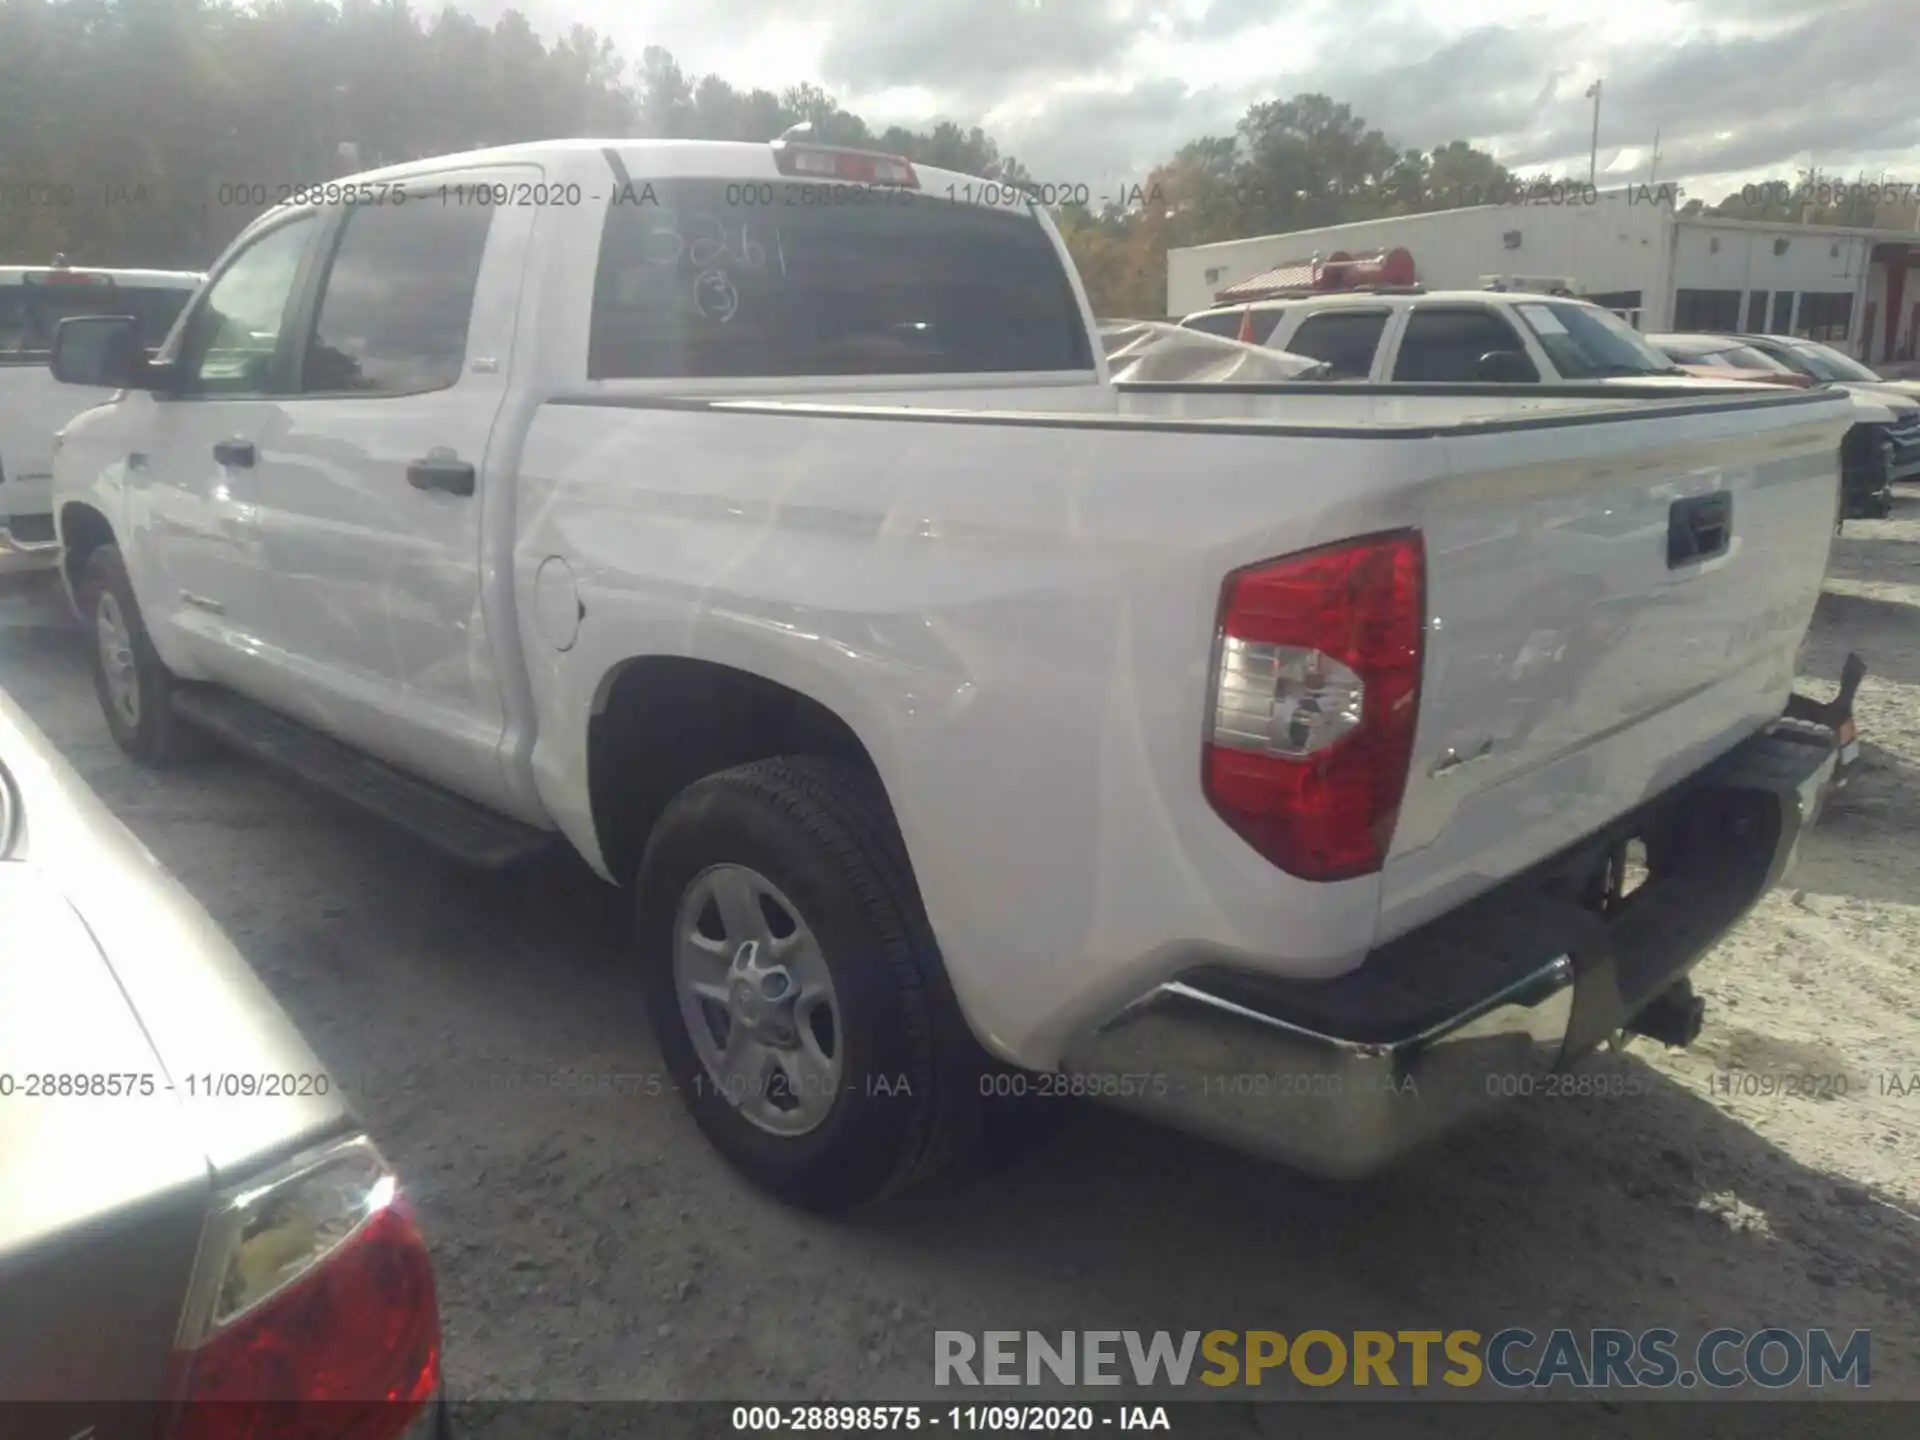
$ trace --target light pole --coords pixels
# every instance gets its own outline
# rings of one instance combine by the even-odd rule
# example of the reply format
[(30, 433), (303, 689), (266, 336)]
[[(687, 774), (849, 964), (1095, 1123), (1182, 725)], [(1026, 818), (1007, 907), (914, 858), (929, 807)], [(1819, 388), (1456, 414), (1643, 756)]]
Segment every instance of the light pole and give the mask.
[(1592, 138), (1590, 152), (1590, 163), (1589, 184), (1590, 188), (1596, 188), (1597, 176), (1597, 151), (1600, 113), (1601, 81), (1596, 79), (1585, 92), (1587, 97), (1593, 100), (1593, 115)]

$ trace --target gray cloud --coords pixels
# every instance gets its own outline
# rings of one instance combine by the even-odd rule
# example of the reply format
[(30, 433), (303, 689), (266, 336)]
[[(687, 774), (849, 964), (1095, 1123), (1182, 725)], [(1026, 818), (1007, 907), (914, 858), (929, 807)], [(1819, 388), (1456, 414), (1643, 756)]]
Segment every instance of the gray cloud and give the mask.
[(1039, 118), (1025, 124), (995, 125), (994, 132), (1004, 151), (1018, 155), (1038, 182), (1090, 186), (1095, 208), (1120, 185), (1140, 180), (1151, 167), (1167, 159), (1181, 144), (1205, 134), (1230, 134), (1250, 101), (1243, 91), (1220, 88), (1195, 90), (1174, 79), (1145, 80), (1123, 91), (1071, 95), (1052, 105)]
[(886, 0), (858, 0), (833, 6), (834, 32), (822, 60), (829, 82), (855, 92), (868, 92), (896, 85), (923, 85), (940, 92), (1013, 94), (1023, 82), (1065, 74), (1098, 72), (1124, 57), (1154, 19), (1148, 6), (1132, 0)]
[[(1678, 44), (1618, 40), (1602, 20), (1555, 17), (1509, 26), (1444, 29), (1425, 7), (1373, 13), (1363, 30), (1322, 11), (1321, 43), (1311, 70), (1280, 70), (1240, 93), (1213, 92), (1205, 125), (1199, 115), (1176, 115), (1156, 137), (1149, 104), (1130, 125), (1111, 112), (1104, 118), (1129, 136), (1129, 161), (1144, 152), (1161, 159), (1202, 130), (1227, 131), (1248, 103), (1314, 89), (1344, 102), (1399, 144), (1425, 148), (1462, 138), (1495, 149), (1507, 164), (1525, 171), (1584, 158), (1590, 139), (1590, 110), (1581, 85), (1567, 72), (1568, 57), (1581, 56), (1603, 74), (1602, 164), (1628, 147), (1645, 148), (1659, 129), (1662, 177), (1709, 176), (1771, 168), (1787, 179), (1809, 160), (1844, 172), (1898, 165), (1920, 148), (1910, 57), (1912, 0), (1703, 0), (1686, 8), (1695, 28)], [(1022, 154), (1089, 153), (1080, 114), (1050, 112), (1023, 141)], [(1720, 39), (1708, 28), (1716, 21), (1763, 25), (1766, 33)]]
[[(1589, 68), (1603, 74), (1602, 162), (1661, 133), (1662, 178), (1774, 169), (1787, 176), (1811, 158), (1832, 169), (1896, 165), (1920, 147), (1911, 65), (1913, 0), (1684, 0), (1676, 7), (1690, 27), (1676, 44), (1636, 39), (1598, 8), (1557, 10), (1513, 25), (1462, 26), (1417, 0), (1391, 0), (1359, 15), (1343, 0), (1218, 0), (1196, 16), (1179, 15), (1169, 0), (780, 0), (718, 0), (662, 15), (660, 31), (614, 11), (562, 12), (558, 0), (530, 0), (530, 15), (547, 35), (577, 18), (615, 36), (630, 59), (648, 42), (675, 49), (689, 69), (725, 72), (725, 41), (777, 21), (817, 21), (831, 26), (818, 75), (811, 76), (853, 107), (893, 87), (921, 86), (946, 117), (969, 125), (1037, 90), (1070, 79), (1099, 79), (1120, 87), (1108, 93), (1061, 94), (1033, 118), (995, 120), (992, 133), (1039, 176), (1057, 179), (1136, 178), (1198, 135), (1229, 133), (1250, 103), (1315, 90), (1342, 101), (1401, 145), (1423, 148), (1467, 138), (1524, 171), (1585, 158), (1590, 112), (1582, 91)], [(1153, 42), (1225, 42), (1280, 20), (1310, 42), (1311, 68), (1279, 63), (1254, 83), (1195, 87), (1151, 73)], [(477, 0), (475, 12), (490, 20), (507, 0)], [(1725, 36), (1728, 26), (1759, 33)]]

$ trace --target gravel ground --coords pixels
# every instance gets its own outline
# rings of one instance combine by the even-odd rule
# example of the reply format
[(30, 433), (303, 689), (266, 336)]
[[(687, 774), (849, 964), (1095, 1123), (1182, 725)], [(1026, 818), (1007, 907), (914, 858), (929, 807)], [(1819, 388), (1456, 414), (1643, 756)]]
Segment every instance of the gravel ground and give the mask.
[(1150, 1329), (1671, 1326), (1688, 1337), (1717, 1325), (1872, 1328), (1875, 1395), (1920, 1397), (1920, 1020), (1913, 982), (1920, 935), (1920, 495), (1906, 495), (1894, 520), (1848, 524), (1809, 640), (1804, 673), (1831, 680), (1850, 647), (1873, 667), (1857, 703), (1868, 766), (1807, 843), (1799, 869), (1696, 972), (1710, 1007), (1698, 1048), (1669, 1055), (1645, 1042), (1592, 1063), (1654, 1082), (1650, 1096), (1525, 1101), (1445, 1149), (1361, 1189), (1325, 1185), (1102, 1111), (1080, 1113), (1053, 1148), (998, 1180), (839, 1224), (787, 1213), (734, 1180), (668, 1095), (560, 1094), (538, 1083), (552, 1072), (659, 1074), (624, 954), (625, 899), (571, 865), (507, 881), (460, 871), (386, 828), (311, 797), (239, 759), (160, 776), (134, 769), (111, 744), (91, 692), (82, 643), (50, 596), (0, 598), (0, 680), (232, 935), (341, 1079), (418, 1199), (440, 1275), (450, 1393), (467, 1398), (930, 1399), (934, 1328)]

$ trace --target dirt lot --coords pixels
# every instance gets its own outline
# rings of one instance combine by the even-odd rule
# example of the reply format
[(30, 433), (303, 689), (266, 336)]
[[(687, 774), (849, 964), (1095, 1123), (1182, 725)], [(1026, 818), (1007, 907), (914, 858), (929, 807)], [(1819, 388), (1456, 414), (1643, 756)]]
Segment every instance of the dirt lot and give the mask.
[[(1594, 1064), (1658, 1078), (1652, 1096), (1524, 1102), (1446, 1150), (1361, 1190), (1326, 1186), (1102, 1112), (1085, 1112), (1050, 1151), (989, 1185), (915, 1200), (853, 1224), (787, 1214), (734, 1181), (669, 1097), (558, 1094), (535, 1083), (550, 1072), (658, 1072), (623, 953), (624, 899), (571, 867), (505, 883), (456, 870), (399, 835), (292, 790), (253, 765), (231, 759), (164, 776), (137, 771), (111, 745), (89, 687), (83, 647), (52, 599), (0, 599), (0, 677), (129, 823), (225, 925), (341, 1078), (417, 1195), (440, 1271), (451, 1392), (465, 1397), (914, 1399), (930, 1396), (934, 1328), (1190, 1328), (1671, 1326), (1688, 1337), (1717, 1325), (1872, 1328), (1875, 1395), (1920, 1397), (1920, 840), (1920, 495), (1908, 495), (1892, 521), (1848, 524), (1808, 646), (1805, 673), (1832, 678), (1850, 647), (1874, 667), (1858, 701), (1869, 766), (1811, 839), (1796, 875), (1700, 968), (1709, 1026), (1696, 1051), (1602, 1056)], [(1806, 1076), (1824, 1095), (1761, 1093), (1795, 1085)]]

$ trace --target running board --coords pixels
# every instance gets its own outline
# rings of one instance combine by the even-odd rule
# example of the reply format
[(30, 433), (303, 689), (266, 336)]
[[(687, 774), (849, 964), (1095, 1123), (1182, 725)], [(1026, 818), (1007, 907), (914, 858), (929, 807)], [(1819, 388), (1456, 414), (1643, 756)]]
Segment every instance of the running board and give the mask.
[(181, 686), (172, 693), (172, 709), (183, 719), (229, 745), (363, 811), (376, 815), (454, 859), (482, 869), (501, 871), (554, 849), (554, 835), (500, 816), (442, 788), (400, 772), (294, 720), (229, 691), (209, 686)]

